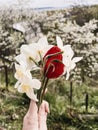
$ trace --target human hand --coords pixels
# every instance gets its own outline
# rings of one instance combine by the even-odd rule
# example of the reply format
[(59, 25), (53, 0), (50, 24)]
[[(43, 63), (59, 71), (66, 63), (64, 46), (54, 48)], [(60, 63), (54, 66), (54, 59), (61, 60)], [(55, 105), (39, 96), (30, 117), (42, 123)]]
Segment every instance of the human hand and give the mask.
[(44, 101), (42, 103), (40, 106), (39, 110), (38, 112), (38, 108), (36, 102), (35, 102), (32, 100), (31, 99), (30, 105), (28, 111), (25, 116), (23, 122), (23, 130), (47, 130), (47, 126), (46, 122), (47, 118), (47, 114), (49, 113), (49, 107), (48, 102)]

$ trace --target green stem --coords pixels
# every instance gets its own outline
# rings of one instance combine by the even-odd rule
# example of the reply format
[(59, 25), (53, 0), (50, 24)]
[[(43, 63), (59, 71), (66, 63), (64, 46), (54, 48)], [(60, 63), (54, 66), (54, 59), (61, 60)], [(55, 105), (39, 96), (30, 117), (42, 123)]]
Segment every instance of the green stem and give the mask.
[(41, 99), (41, 103), (44, 98), (45, 90), (46, 90), (49, 79), (47, 77), (43, 88)]
[(41, 87), (38, 91), (38, 97), (37, 97), (39, 101), (38, 103), (38, 107), (41, 103), (41, 94), (44, 86), (45, 80), (45, 76), (42, 81), (42, 83)]
[(41, 64), (43, 67), (43, 59), (41, 55), (41, 52), (39, 50), (40, 61), (41, 59)]
[(37, 62), (31, 57), (28, 58), (33, 61), (37, 66), (39, 66)]
[(48, 81), (49, 79), (45, 77), (44, 78), (41, 89), (39, 90), (38, 95), (39, 102), (38, 103), (38, 110), (43, 100), (45, 91), (47, 86)]

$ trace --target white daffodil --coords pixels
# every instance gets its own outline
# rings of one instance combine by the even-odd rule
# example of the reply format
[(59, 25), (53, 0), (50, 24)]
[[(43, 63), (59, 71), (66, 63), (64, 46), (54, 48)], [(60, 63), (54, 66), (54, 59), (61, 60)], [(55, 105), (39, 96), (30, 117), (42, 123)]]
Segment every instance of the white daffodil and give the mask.
[(49, 45), (47, 39), (47, 37), (45, 36), (41, 38), (40, 38), (37, 44), (37, 52), (41, 54), (42, 58), (46, 53), (53, 45)]
[(21, 47), (21, 54), (22, 54), (27, 58), (25, 59), (29, 60), (35, 64), (35, 62), (39, 62), (40, 61), (40, 57), (37, 51), (37, 43), (33, 43), (35, 44), (23, 45)]
[(69, 77), (69, 75), (70, 71), (74, 69), (76, 65), (76, 63), (82, 59), (82, 57), (77, 57), (73, 58), (74, 54), (74, 53), (70, 45), (64, 45), (63, 47), (63, 43), (60, 37), (57, 36), (56, 38), (58, 47), (63, 51), (63, 62), (65, 66), (65, 68), (64, 75), (66, 72), (66, 79), (70, 78)]
[(15, 60), (22, 66), (28, 70), (30, 70), (41, 69), (36, 65), (38, 64), (34, 64), (36, 63), (27, 55), (23, 53), (20, 54), (15, 57)]
[(31, 57), (36, 61), (38, 62), (42, 59), (40, 58), (44, 58), (43, 57), (48, 50), (53, 46), (51, 45), (49, 45), (47, 39), (47, 37), (45, 36), (41, 38), (40, 38), (38, 42), (39, 43), (33, 43), (29, 45), (31, 49), (32, 52), (34, 49), (35, 57)]
[(15, 67), (16, 71), (15, 74), (15, 78), (21, 82), (25, 79), (23, 78), (29, 77), (27, 78), (32, 79), (32, 76), (29, 70), (27, 70), (24, 66), (20, 65), (19, 65), (15, 63)]
[(27, 96), (31, 99), (35, 101), (38, 101), (37, 96), (38, 95), (34, 94), (34, 89), (39, 89), (41, 85), (41, 82), (37, 79), (31, 79), (33, 80), (26, 78), (27, 79), (23, 78), (26, 79), (21, 82), (17, 81), (15, 85), (15, 88), (19, 89), (18, 90), (18, 92), (22, 93), (26, 93)]
[(26, 93), (26, 94), (29, 98), (35, 100), (33, 101), (38, 101), (36, 95), (34, 93), (34, 89), (40, 89), (41, 85), (41, 82), (37, 79), (32, 79), (31, 73), (29, 71), (25, 70), (25, 68), (20, 65), (16, 64), (15, 65), (16, 69), (15, 78), (18, 80), (15, 85), (15, 89), (16, 87), (20, 93)]
[(38, 43), (34, 43), (27, 45), (22, 45), (21, 48), (21, 54), (17, 56), (15, 57), (17, 58), (15, 58), (17, 62), (23, 66), (25, 66), (27, 69), (32, 70), (32, 68), (35, 69), (39, 69), (38, 64), (39, 61), (43, 59), (43, 57), (47, 51), (48, 50), (52, 47), (52, 45), (48, 45), (47, 39), (44, 35), (44, 37), (39, 39)]
[(42, 59), (39, 59), (44, 56), (48, 49), (51, 49), (49, 48), (53, 46), (49, 45), (48, 46), (48, 42), (46, 37), (45, 36), (41, 38), (40, 38), (38, 42), (39, 43), (34, 43), (27, 45), (23, 45), (21, 48), (21, 53), (25, 54), (25, 56), (29, 57), (33, 60), (37, 62), (38, 62)]

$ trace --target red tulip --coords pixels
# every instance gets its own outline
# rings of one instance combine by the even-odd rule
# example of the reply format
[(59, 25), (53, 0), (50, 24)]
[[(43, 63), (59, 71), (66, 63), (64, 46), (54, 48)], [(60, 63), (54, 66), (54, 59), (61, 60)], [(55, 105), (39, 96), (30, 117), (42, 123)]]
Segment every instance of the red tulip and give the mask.
[(62, 53), (61, 49), (56, 46), (53, 47), (47, 51), (47, 52), (44, 57), (44, 65), (45, 63), (44, 68), (44, 73), (47, 78), (56, 78), (63, 74), (64, 70), (64, 64), (62, 62), (63, 56), (62, 58)]

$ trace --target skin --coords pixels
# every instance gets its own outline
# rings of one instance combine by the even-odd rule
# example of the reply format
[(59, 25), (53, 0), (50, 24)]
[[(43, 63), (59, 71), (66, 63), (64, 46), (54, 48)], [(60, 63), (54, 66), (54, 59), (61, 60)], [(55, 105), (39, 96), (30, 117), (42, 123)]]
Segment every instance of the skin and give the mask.
[(23, 129), (21, 130), (47, 130), (47, 126), (46, 122), (47, 118), (47, 114), (49, 113), (49, 106), (48, 102), (44, 101), (42, 103), (40, 106), (39, 110), (38, 112), (38, 108), (36, 102), (35, 102), (32, 100), (31, 100), (29, 108), (23, 120)]
[(4, 129), (0, 127), (0, 130), (4, 130)]

